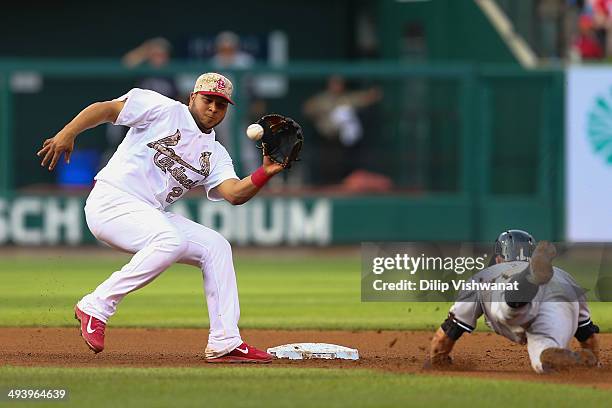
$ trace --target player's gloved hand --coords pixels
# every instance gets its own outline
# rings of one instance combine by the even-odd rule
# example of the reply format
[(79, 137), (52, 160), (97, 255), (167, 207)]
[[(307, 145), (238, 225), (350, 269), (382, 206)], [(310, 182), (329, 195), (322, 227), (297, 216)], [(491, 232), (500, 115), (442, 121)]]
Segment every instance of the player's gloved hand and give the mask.
[(52, 138), (46, 139), (43, 143), (42, 149), (37, 152), (37, 156), (42, 157), (41, 166), (44, 167), (49, 163), (48, 171), (52, 171), (56, 166), (63, 153), (66, 164), (69, 164), (71, 155), (74, 149), (75, 136), (72, 135), (64, 130), (62, 130)]
[(291, 118), (276, 114), (270, 114), (264, 116), (257, 122), (264, 130), (260, 148), (262, 149), (264, 157), (264, 167), (268, 173), (268, 168), (272, 171), (278, 170), (278, 166), (271, 166), (271, 163), (276, 163), (281, 169), (289, 169), (294, 161), (298, 161), (300, 152), (303, 144), (303, 134), (301, 126)]

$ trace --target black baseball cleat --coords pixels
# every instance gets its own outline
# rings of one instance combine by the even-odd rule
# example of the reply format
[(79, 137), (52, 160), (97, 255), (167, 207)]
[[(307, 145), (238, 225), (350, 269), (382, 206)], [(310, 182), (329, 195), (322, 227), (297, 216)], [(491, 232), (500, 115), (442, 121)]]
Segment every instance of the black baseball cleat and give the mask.
[(535, 285), (540, 285), (548, 283), (551, 279), (553, 275), (553, 270), (552, 261), (556, 255), (556, 250), (553, 244), (547, 241), (540, 241), (536, 247), (531, 258), (530, 265), (531, 272), (529, 275), (528, 280)]

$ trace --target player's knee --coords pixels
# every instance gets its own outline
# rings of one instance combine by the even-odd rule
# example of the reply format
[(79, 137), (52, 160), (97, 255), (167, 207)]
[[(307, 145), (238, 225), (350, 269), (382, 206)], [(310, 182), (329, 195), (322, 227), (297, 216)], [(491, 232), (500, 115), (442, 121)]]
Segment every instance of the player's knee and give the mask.
[(169, 257), (174, 260), (179, 259), (187, 252), (188, 248), (188, 240), (181, 234), (177, 232), (173, 231), (168, 231), (161, 234), (157, 237), (156, 241), (159, 246), (164, 252), (168, 253)]
[(212, 237), (210, 246), (211, 252), (217, 255), (232, 255), (232, 250), (231, 245), (227, 239), (220, 234), (215, 232), (215, 233)]
[(232, 252), (232, 247), (228, 240), (220, 234), (218, 234), (214, 240), (215, 250), (219, 252), (231, 254)]
[(182, 235), (178, 235), (174, 237), (174, 238), (171, 242), (172, 252), (173, 256), (177, 259), (181, 258), (187, 252), (188, 248), (188, 240), (184, 237)]

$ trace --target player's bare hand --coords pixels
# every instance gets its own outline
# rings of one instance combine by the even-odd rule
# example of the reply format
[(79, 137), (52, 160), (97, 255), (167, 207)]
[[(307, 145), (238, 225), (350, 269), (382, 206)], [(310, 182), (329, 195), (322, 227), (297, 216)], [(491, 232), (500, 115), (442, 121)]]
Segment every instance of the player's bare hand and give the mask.
[(600, 352), (600, 348), (598, 336), (595, 332), (589, 338), (582, 342), (580, 342), (580, 346), (584, 349), (590, 350), (597, 359), (599, 360)]
[(452, 358), (447, 354), (437, 354), (427, 359), (424, 363), (423, 368), (426, 369), (436, 369), (440, 370), (445, 369), (452, 367)]
[(267, 156), (263, 156), (263, 166), (264, 170), (268, 176), (272, 176), (277, 174), (284, 170), (284, 166), (273, 161)]
[(60, 131), (57, 135), (44, 141), (42, 149), (37, 152), (37, 156), (42, 157), (41, 166), (44, 167), (48, 166), (49, 171), (53, 171), (63, 153), (65, 162), (69, 164), (71, 155), (74, 149), (74, 143), (75, 137), (64, 131)]

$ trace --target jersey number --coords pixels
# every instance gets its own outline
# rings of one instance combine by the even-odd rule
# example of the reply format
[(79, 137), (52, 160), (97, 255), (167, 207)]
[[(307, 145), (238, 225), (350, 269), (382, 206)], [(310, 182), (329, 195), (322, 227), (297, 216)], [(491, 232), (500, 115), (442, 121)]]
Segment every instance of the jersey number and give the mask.
[(166, 202), (171, 203), (176, 199), (174, 198), (178, 198), (182, 195), (183, 191), (182, 189), (178, 187), (174, 187), (171, 192), (167, 195), (166, 200)]

